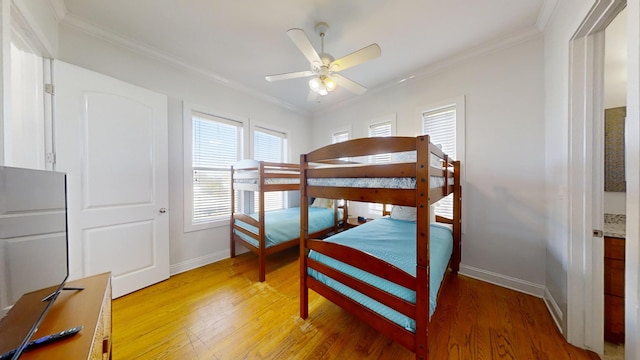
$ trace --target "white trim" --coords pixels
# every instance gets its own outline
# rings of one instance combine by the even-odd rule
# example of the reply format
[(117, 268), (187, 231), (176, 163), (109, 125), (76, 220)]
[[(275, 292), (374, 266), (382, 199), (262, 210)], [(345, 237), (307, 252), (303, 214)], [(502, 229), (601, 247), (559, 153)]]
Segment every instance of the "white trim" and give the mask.
[(194, 269), (229, 258), (229, 249), (223, 250), (195, 258), (193, 258), (183, 262), (171, 265), (170, 270), (170, 276), (176, 275)]
[(15, 31), (21, 35), (28, 43), (32, 47), (37, 51), (37, 54), (43, 57), (54, 58), (57, 50), (44, 34), (44, 32), (37, 21), (29, 10), (22, 2), (12, 1), (11, 11), (12, 25)]
[[(456, 154), (457, 158), (460, 162), (461, 174), (461, 185), (464, 193), (464, 191), (466, 184), (466, 105), (465, 107), (466, 98), (465, 94), (424, 105), (423, 105), (416, 108), (417, 119), (419, 119), (416, 123), (416, 134), (422, 134), (422, 112), (432, 111), (454, 105), (455, 105), (456, 111)], [(462, 218), (467, 219), (466, 207), (463, 204), (462, 211)], [(466, 234), (466, 222), (462, 221), (462, 234)]]
[(314, 115), (321, 115), (321, 114), (334, 111), (349, 104), (360, 101), (363, 99), (388, 90), (388, 89), (401, 86), (444, 73), (452, 68), (473, 60), (479, 57), (496, 52), (534, 40), (542, 36), (542, 33), (535, 27), (533, 26), (528, 29), (493, 40), (463, 51), (448, 57), (444, 60), (427, 65), (410, 74), (405, 74), (402, 79), (393, 81), (370, 89), (364, 94), (314, 112)]
[(559, 0), (544, 0), (536, 22), (536, 28), (541, 31), (543, 31), (553, 14)]
[(279, 133), (284, 135), (285, 145), (283, 162), (288, 162), (292, 157), (291, 151), (289, 143), (290, 135), (290, 130), (269, 124), (250, 120), (249, 129), (250, 129), (249, 138), (249, 154), (249, 158), (255, 158), (254, 138), (254, 134), (256, 127), (262, 129), (264, 133), (270, 133), (273, 135), (280, 136), (274, 133)]
[(183, 117), (182, 121), (183, 125), (183, 203), (184, 208), (183, 223), (183, 232), (189, 232), (225, 226), (229, 226), (229, 220), (222, 220), (201, 224), (192, 224), (193, 206), (193, 202), (192, 159), (192, 116), (193, 112), (198, 112), (234, 121), (242, 124), (243, 132), (243, 145), (242, 154), (248, 154), (248, 143), (247, 139), (249, 127), (249, 118), (213, 109), (209, 109), (186, 102), (183, 102)]
[(465, 172), (464, 169), (466, 154), (466, 122), (465, 95), (462, 95), (454, 97), (429, 104), (420, 106), (417, 108), (418, 118), (416, 134), (422, 134), (422, 113), (430, 111), (433, 111), (451, 106), (455, 106), (456, 110), (456, 154), (461, 163), (462, 169), (461, 173), (464, 179)]
[(371, 126), (377, 125), (385, 123), (390, 123), (391, 127), (391, 136), (395, 136), (397, 127), (397, 114), (396, 112), (383, 116), (377, 117), (373, 119), (363, 122), (365, 134), (366, 137), (369, 137), (369, 131)]
[(66, 16), (69, 12), (69, 11), (64, 0), (49, 0), (49, 3), (52, 8), (54, 12), (55, 18), (57, 22), (61, 22)]
[(459, 274), (480, 280), (510, 289), (537, 297), (542, 298), (545, 293), (545, 288), (543, 285), (534, 283), (509, 276), (470, 266), (462, 265), (461, 264)]
[(331, 137), (329, 140), (329, 144), (332, 144), (335, 136), (335, 134), (345, 132), (349, 135), (348, 136), (349, 139), (353, 139), (353, 133), (352, 126), (350, 123), (348, 126), (344, 127), (336, 128), (330, 131), (331, 135)]
[(593, 194), (602, 191), (599, 177), (603, 176), (601, 166), (595, 166), (594, 161), (602, 154), (596, 154), (599, 138), (594, 144), (594, 136), (603, 136), (599, 129), (603, 107), (603, 61), (604, 43), (603, 34), (599, 34), (623, 7), (624, 3), (620, 0), (601, 0), (596, 2), (578, 28), (570, 42), (569, 73), (569, 142), (568, 174), (569, 192), (569, 223), (567, 269), (567, 293), (566, 336), (568, 341), (575, 345), (602, 353), (604, 349), (603, 328), (604, 324), (603, 285), (603, 247), (600, 239), (594, 239), (591, 232), (594, 224), (599, 224), (599, 220), (594, 220), (594, 212), (600, 211), (601, 205)]
[(88, 23), (68, 12), (60, 23), (97, 38), (114, 44), (138, 54), (152, 58), (205, 77), (227, 87), (241, 92), (293, 111), (306, 116), (311, 115), (308, 111), (301, 109), (290, 103), (255, 90), (201, 67), (192, 65), (184, 60), (140, 42), (121, 36), (109, 31)]
[(544, 290), (544, 295), (543, 299), (559, 331), (562, 332), (562, 324), (564, 320), (564, 315), (560, 307), (555, 299), (546, 286)]
[[(396, 136), (397, 120), (397, 113), (393, 113), (388, 115), (375, 118), (368, 121), (364, 123), (365, 127), (366, 137), (371, 137), (370, 131), (373, 126), (385, 124), (389, 123), (390, 127), (390, 136)], [(377, 203), (366, 203), (366, 217), (370, 217), (375, 218), (381, 216), (382, 210), (381, 205)], [(366, 155), (365, 157), (362, 157), (360, 161), (364, 163), (368, 162)]]
[(625, 359), (640, 359), (640, 333), (639, 329), (640, 323), (639, 305), (640, 281), (640, 222), (636, 220), (640, 217), (640, 87), (640, 2), (636, 0), (627, 0), (627, 7), (627, 84), (627, 117), (625, 123), (625, 157), (627, 186), (626, 191), (626, 210), (627, 218), (635, 220), (627, 222), (626, 229), (625, 256)]

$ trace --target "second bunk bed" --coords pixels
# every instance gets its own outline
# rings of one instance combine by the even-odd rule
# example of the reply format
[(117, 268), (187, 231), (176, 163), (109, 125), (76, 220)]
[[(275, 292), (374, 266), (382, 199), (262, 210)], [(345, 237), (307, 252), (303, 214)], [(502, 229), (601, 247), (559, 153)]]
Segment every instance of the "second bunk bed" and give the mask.
[[(300, 207), (289, 207), (282, 209), (269, 211), (265, 210), (265, 197), (268, 192), (296, 191), (300, 190), (299, 164), (269, 162), (246, 159), (235, 163), (231, 169), (231, 214), (230, 255), (236, 257), (235, 244), (240, 243), (258, 256), (258, 273), (259, 281), (265, 281), (266, 275), (266, 260), (267, 256), (299, 244), (300, 214)], [(346, 206), (337, 204), (328, 199), (316, 199), (309, 207), (309, 228), (314, 237), (322, 237), (330, 233), (334, 233), (343, 227), (347, 214)], [(237, 195), (241, 192), (254, 193), (257, 197), (257, 211), (238, 211), (248, 206), (240, 206), (236, 203), (241, 197)]]

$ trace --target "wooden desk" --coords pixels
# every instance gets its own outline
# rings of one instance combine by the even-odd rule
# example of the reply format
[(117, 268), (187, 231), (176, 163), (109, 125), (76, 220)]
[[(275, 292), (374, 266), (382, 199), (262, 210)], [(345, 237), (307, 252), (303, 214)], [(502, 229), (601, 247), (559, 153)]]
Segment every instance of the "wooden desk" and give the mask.
[[(84, 327), (78, 334), (27, 352), (23, 353), (20, 360), (49, 359), (111, 359), (111, 273), (105, 273), (68, 282), (66, 286), (71, 287), (84, 287), (82, 291), (65, 290), (58, 297), (40, 325), (32, 340), (50, 334), (80, 325)], [(38, 305), (44, 297), (52, 292), (52, 287), (23, 295), (2, 321), (2, 326), (17, 327), (23, 326), (25, 309), (31, 308)], [(3, 342), (0, 338), (0, 347)]]

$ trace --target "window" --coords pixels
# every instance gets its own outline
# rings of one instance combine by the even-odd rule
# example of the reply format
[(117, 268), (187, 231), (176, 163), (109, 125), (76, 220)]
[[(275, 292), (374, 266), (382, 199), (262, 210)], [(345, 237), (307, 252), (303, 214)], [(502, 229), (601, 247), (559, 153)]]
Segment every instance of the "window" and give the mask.
[(230, 167), (243, 156), (244, 143), (243, 138), (245, 122), (196, 111), (185, 104), (184, 115), (185, 165), (185, 230), (189, 231), (210, 227), (221, 221), (228, 222), (231, 214), (231, 196)]
[[(369, 129), (368, 133), (369, 137), (385, 137), (392, 136), (392, 126), (391, 121), (385, 121), (385, 122), (369, 125)], [(368, 163), (391, 163), (391, 154), (378, 154), (376, 155), (368, 156)]]
[[(282, 162), (286, 161), (286, 153), (287, 143), (286, 134), (279, 132), (255, 126), (254, 131), (254, 159), (259, 161), (278, 162)], [(265, 211), (282, 209), (286, 200), (286, 192), (268, 192), (264, 194), (265, 207)], [(254, 211), (258, 213), (259, 205), (257, 198), (257, 193), (254, 203)]]
[(333, 144), (343, 142), (349, 140), (349, 131), (345, 130), (346, 131), (340, 131), (333, 133), (332, 138), (332, 142)]
[[(369, 125), (368, 129), (368, 133), (369, 137), (387, 137), (393, 135), (393, 129), (392, 127), (393, 123), (390, 119), (386, 121), (378, 122)], [(375, 154), (367, 157), (367, 162), (375, 164), (390, 163), (391, 161), (391, 154)], [(369, 213), (375, 216), (380, 216), (383, 212), (383, 204), (377, 203), (370, 203), (368, 207)]]
[[(430, 136), (430, 141), (441, 148), (450, 157), (457, 160), (462, 160), (464, 140), (464, 98), (458, 98), (436, 105), (424, 107), (421, 111), (421, 133)], [(453, 197), (450, 195), (435, 204), (435, 213), (450, 218), (453, 216)]]

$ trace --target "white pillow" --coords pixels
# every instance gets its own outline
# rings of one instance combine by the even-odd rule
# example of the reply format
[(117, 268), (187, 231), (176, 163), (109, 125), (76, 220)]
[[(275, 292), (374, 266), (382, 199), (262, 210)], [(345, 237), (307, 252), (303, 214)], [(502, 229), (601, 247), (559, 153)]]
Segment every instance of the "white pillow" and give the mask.
[(313, 202), (311, 206), (311, 207), (320, 208), (332, 208), (333, 206), (333, 200), (331, 199), (320, 198), (316, 198)]
[(416, 221), (416, 208), (414, 207), (402, 206), (393, 206), (391, 212), (390, 217), (394, 219), (412, 221)]
[(436, 205), (430, 205), (430, 223), (436, 223), (435, 206)]

